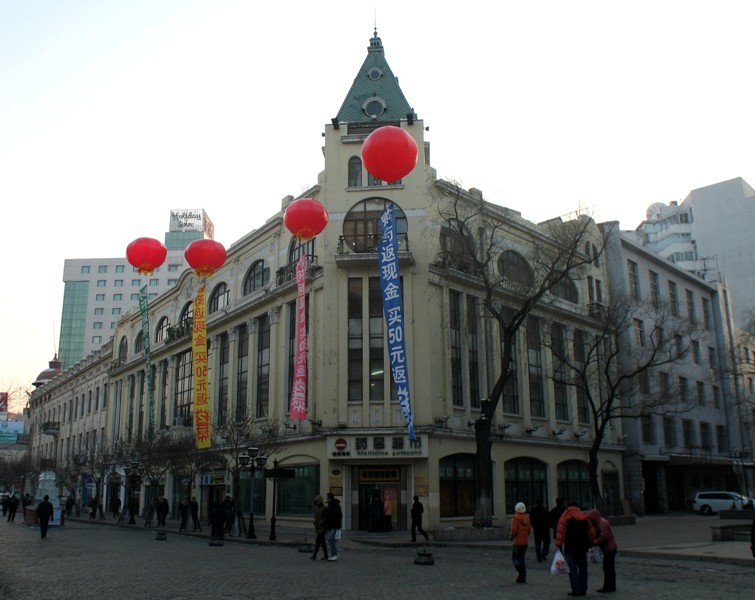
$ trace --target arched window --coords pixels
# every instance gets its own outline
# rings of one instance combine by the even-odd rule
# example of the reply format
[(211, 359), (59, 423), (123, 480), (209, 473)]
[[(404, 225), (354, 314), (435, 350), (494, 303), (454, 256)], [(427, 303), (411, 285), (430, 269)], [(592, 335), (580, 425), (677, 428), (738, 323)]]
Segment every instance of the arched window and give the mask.
[(362, 162), (360, 158), (356, 156), (354, 156), (349, 159), (348, 166), (348, 187), (362, 187)]
[(123, 364), (127, 360), (128, 352), (128, 342), (125, 336), (120, 339), (118, 350), (118, 357), (119, 361)]
[(406, 239), (408, 228), (407, 219), (402, 209), (388, 200), (380, 198), (371, 198), (359, 202), (351, 208), (344, 219), (343, 232), (344, 239), (350, 250), (355, 253), (377, 252), (381, 236), (380, 218), (387, 206), (393, 204), (396, 224), (396, 232), (400, 246)]
[(476, 255), (476, 250), (474, 239), (468, 229), (462, 222), (455, 218), (451, 218), (442, 226), (440, 236), (441, 258), (441, 263), (444, 267), (449, 268), (464, 272), (469, 272), (473, 270), (473, 260)]
[(269, 283), (270, 277), (270, 269), (262, 259), (254, 263), (245, 276), (243, 287), (243, 295), (245, 296), (253, 292), (261, 289)]
[(228, 305), (230, 301), (230, 290), (225, 283), (220, 283), (215, 288), (211, 294), (208, 304), (208, 314), (212, 314), (218, 310)]
[(578, 303), (578, 294), (576, 286), (572, 280), (567, 277), (562, 277), (556, 284), (551, 287), (550, 292), (552, 295), (556, 297), (571, 303)]
[(309, 256), (314, 256), (314, 242), (316, 238), (306, 241), (301, 241), (295, 238), (293, 238), (289, 248), (289, 264), (295, 264), (302, 255)]
[(134, 351), (136, 355), (144, 351), (144, 339), (143, 332), (139, 330), (136, 337), (134, 347)]
[(183, 326), (191, 326), (193, 322), (193, 302), (188, 302), (181, 311), (179, 323)]
[(528, 457), (518, 457), (505, 462), (504, 474), (506, 493), (506, 514), (513, 514), (516, 502), (524, 502), (527, 507), (533, 506), (536, 500), (547, 502), (548, 497), (547, 482), (547, 467), (545, 463), (536, 459)]
[(589, 473), (587, 464), (581, 461), (575, 460), (568, 460), (557, 465), (558, 489), (558, 495), (566, 499), (567, 503), (576, 502), (584, 509), (592, 506), (592, 497), (590, 489)]
[(524, 257), (516, 251), (510, 250), (506, 250), (500, 256), (498, 262), (498, 267), (500, 275), (509, 282), (514, 284), (523, 288), (530, 288), (534, 282), (534, 274), (532, 270)]
[(159, 321), (155, 331), (155, 342), (159, 342), (165, 339), (167, 335), (167, 331), (169, 326), (169, 321), (167, 317), (162, 317)]
[(447, 517), (474, 516), (476, 492), (475, 459), (474, 454), (457, 454), (441, 458), (439, 465), (440, 501), (440, 518)]

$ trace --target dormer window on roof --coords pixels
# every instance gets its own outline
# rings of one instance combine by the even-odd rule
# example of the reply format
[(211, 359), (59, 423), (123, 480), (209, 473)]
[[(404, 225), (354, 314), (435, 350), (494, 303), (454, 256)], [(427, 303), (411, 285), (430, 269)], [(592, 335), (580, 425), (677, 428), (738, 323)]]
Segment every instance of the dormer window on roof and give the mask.
[(385, 112), (386, 106), (385, 101), (381, 98), (374, 96), (365, 101), (362, 108), (365, 113), (368, 117), (375, 118), (379, 117)]
[(373, 68), (370, 68), (367, 74), (368, 74), (369, 79), (375, 81), (381, 78), (383, 74), (382, 70), (380, 68), (376, 67), (371, 67)]

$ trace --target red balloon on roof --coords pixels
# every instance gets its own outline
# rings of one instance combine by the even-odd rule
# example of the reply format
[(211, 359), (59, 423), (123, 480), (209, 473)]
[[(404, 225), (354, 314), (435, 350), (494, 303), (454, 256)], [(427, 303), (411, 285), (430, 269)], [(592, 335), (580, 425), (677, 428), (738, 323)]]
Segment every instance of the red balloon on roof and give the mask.
[(363, 163), (367, 171), (375, 177), (386, 182), (398, 181), (411, 172), (416, 165), (418, 156), (418, 147), (413, 137), (407, 132), (399, 127), (387, 125), (374, 130), (364, 141), (361, 152)]
[(167, 255), (167, 248), (159, 241), (155, 239), (146, 237), (142, 237), (135, 240), (128, 245), (126, 253), (127, 259), (131, 265), (135, 267), (141, 274), (151, 275), (165, 260)]
[(308, 241), (323, 231), (328, 222), (329, 218), (328, 213), (323, 204), (316, 200), (311, 198), (300, 198), (289, 204), (285, 211), (283, 219), (285, 225), (294, 236), (303, 241)]
[(222, 244), (210, 239), (201, 239), (191, 242), (186, 248), (184, 254), (187, 261), (199, 276), (206, 277), (211, 275), (225, 263), (227, 256), (226, 251)]

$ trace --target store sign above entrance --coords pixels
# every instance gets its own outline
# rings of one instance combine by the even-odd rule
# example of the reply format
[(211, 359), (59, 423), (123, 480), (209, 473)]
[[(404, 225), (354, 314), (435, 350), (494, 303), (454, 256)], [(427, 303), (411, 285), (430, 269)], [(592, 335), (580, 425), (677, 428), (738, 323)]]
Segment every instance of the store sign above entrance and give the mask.
[(329, 436), (327, 440), (328, 456), (332, 459), (373, 458), (382, 459), (387, 457), (396, 458), (428, 458), (428, 438), (424, 435), (418, 435), (411, 441), (407, 433), (406, 435), (351, 435)]

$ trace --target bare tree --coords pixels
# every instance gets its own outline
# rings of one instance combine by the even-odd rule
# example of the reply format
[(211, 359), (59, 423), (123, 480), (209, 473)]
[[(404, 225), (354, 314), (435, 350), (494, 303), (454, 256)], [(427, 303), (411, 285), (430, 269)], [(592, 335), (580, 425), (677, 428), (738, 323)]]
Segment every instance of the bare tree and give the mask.
[[(593, 220), (585, 215), (566, 221), (555, 219), (536, 226), (529, 225), (513, 212), (486, 202), (479, 196), (465, 192), (457, 186), (441, 182), (445, 192), (438, 209), (442, 221), (441, 238), (441, 266), (463, 273), (481, 293), (484, 311), (499, 327), (502, 351), (499, 370), (485, 400), (481, 404), (481, 417), (475, 422), (477, 489), (473, 527), (492, 527), (492, 448), (491, 423), (506, 384), (511, 378), (512, 349), (518, 332), (535, 309), (552, 301), (556, 292), (573, 280), (584, 277), (596, 254), (602, 253), (602, 239)], [(525, 235), (529, 249), (513, 253), (510, 243), (511, 232), (521, 239), (523, 229), (529, 229)], [(587, 242), (595, 246), (595, 253), (585, 254), (584, 249)], [(525, 261), (515, 258), (525, 256)]]
[(90, 475), (94, 486), (94, 496), (93, 501), (95, 501), (94, 512), (96, 517), (97, 511), (103, 511), (101, 504), (103, 496), (103, 485), (113, 463), (115, 456), (112, 449), (107, 445), (102, 437), (96, 438), (92, 436), (87, 444), (74, 454), (71, 466), (77, 475)]
[[(573, 339), (573, 352), (567, 352), (563, 332), (559, 326), (553, 326), (545, 344), (551, 349), (554, 358), (552, 377), (554, 385), (574, 389), (578, 407), (588, 411), (593, 433), (589, 454), (588, 467), (591, 491), (596, 504), (602, 511), (605, 507), (598, 476), (599, 454), (610, 425), (616, 420), (682, 413), (691, 410), (692, 404), (682, 400), (684, 395), (680, 394), (669, 371), (689, 354), (692, 330), (671, 317), (665, 307), (655, 307), (627, 299), (613, 297), (607, 305), (594, 312), (601, 327), (588, 334), (579, 330)], [(628, 338), (634, 338), (634, 343), (628, 342)]]

